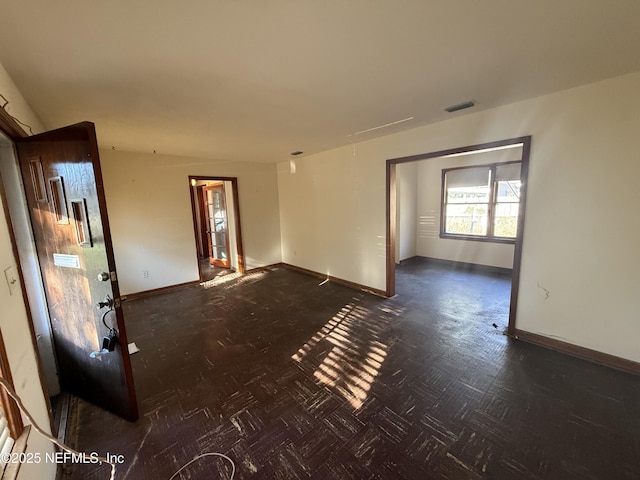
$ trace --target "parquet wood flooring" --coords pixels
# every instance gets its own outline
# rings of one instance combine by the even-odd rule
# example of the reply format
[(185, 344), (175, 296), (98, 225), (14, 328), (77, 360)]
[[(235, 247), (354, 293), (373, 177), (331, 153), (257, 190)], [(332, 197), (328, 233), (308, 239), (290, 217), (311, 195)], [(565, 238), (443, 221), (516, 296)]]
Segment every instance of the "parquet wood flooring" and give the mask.
[[(78, 402), (76, 444), (83, 450), (125, 455), (125, 463), (118, 468), (116, 479), (167, 479), (184, 464), (203, 452), (221, 452), (236, 463), (235, 479), (358, 479), (640, 479), (640, 378), (502, 336), (507, 320), (510, 283), (504, 276), (460, 271), (416, 259), (398, 268), (398, 295), (386, 300), (331, 283), (320, 284), (316, 278), (280, 268), (244, 276), (231, 276), (123, 303), (129, 336), (142, 350), (132, 357), (141, 414), (139, 422), (130, 423), (83, 402)], [(221, 458), (206, 457), (193, 464), (180, 479), (228, 479), (232, 468)], [(65, 478), (107, 480), (107, 466), (83, 465), (65, 469)]]

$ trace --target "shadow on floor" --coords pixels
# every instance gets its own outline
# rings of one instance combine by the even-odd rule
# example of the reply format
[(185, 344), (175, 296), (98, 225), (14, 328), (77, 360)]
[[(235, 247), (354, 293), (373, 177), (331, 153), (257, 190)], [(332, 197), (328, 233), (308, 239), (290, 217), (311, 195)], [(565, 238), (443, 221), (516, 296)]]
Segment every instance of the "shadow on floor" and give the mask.
[[(447, 267), (416, 261), (398, 267), (396, 297), (385, 300), (332, 283), (319, 284), (318, 279), (280, 268), (243, 276), (209, 287), (191, 286), (124, 303), (129, 338), (142, 349), (132, 357), (141, 418), (131, 424), (84, 402), (78, 401), (76, 443), (83, 450), (124, 455), (126, 462), (118, 467), (117, 479), (167, 479), (184, 464), (202, 452), (221, 452), (235, 461), (237, 479), (435, 479), (526, 478), (531, 479), (640, 478), (640, 378), (504, 337), (501, 332), (507, 326), (510, 280), (505, 276), (451, 270)], [(229, 479), (231, 466), (221, 458), (208, 457), (195, 462), (182, 479)], [(80, 465), (66, 471), (66, 478), (107, 480), (107, 466)]]

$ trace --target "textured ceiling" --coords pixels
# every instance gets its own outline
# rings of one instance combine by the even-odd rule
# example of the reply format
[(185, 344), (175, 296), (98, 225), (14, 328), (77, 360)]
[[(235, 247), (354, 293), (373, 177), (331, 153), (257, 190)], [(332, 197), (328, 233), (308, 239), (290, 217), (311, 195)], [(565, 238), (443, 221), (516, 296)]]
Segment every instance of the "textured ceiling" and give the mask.
[[(85, 120), (96, 122), (100, 144), (119, 149), (205, 157), (214, 160), (282, 161), (294, 150), (313, 153), (348, 144), (348, 135), (410, 117), (414, 120), (350, 137), (359, 141), (630, 72), (640, 70), (640, 1), (634, 0), (435, 0), (332, 0), (324, 1), (302, 0), (134, 0), (89, 1), (85, 0), (4, 0), (0, 6), (0, 61), (48, 129)], [(442, 108), (467, 100), (477, 101), (474, 108), (450, 115)]]

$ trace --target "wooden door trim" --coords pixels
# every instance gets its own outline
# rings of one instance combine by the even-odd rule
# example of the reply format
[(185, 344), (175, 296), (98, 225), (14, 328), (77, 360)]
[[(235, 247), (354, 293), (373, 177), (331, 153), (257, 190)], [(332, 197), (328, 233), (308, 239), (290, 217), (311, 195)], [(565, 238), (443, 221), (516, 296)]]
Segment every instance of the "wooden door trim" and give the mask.
[[(3, 180), (0, 174), (0, 198), (2, 201), (4, 214), (9, 232), (11, 246), (15, 264), (17, 268), (22, 297), (26, 312), (31, 336), (32, 345), (36, 354), (40, 382), (46, 397), (48, 411), (51, 412), (51, 408), (47, 392), (46, 385), (37, 348), (36, 336), (31, 313), (27, 299), (27, 293), (21, 267), (15, 234), (13, 228), (5, 190)], [(22, 420), (21, 413), (15, 401), (11, 399), (2, 387), (0, 394), (3, 400), (2, 404), (7, 406), (8, 410), (5, 414), (12, 437), (15, 441), (22, 432), (24, 426)], [(0, 375), (15, 389), (10, 366), (1, 330), (0, 333)], [(50, 413), (50, 420), (52, 426), (53, 420)]]
[[(10, 214), (8, 206), (2, 178), (0, 177), (0, 197), (2, 200), (6, 222), (9, 229), (10, 239), (14, 260), (18, 268), (21, 290), (27, 313), (33, 347), (36, 348), (35, 337), (31, 313), (26, 301), (26, 291), (18, 258), (17, 244), (15, 240), (13, 229), (10, 220)], [(4, 405), (8, 407), (8, 411), (5, 413), (11, 433), (15, 440), (22, 433), (23, 425), (20, 412), (15, 402), (10, 398), (4, 389), (0, 389)], [(9, 361), (6, 352), (1, 330), (0, 332), (0, 375), (12, 386), (14, 386)], [(40, 374), (40, 380), (44, 390), (45, 386), (43, 382), (44, 378)], [(41, 362), (38, 362), (39, 367)]]
[[(24, 428), (21, 412), (15, 401), (11, 398), (6, 390), (2, 388), (0, 394), (2, 402), (4, 413), (12, 439), (17, 440), (22, 433)], [(15, 391), (15, 387), (12, 376), (6, 351), (4, 340), (0, 330), (0, 375)]]
[(238, 260), (238, 272), (242, 274), (246, 273), (246, 269), (244, 253), (243, 249), (242, 232), (240, 218), (239, 196), (238, 187), (238, 181), (236, 177), (230, 180), (232, 184), (232, 194), (234, 205), (234, 216), (236, 231), (237, 254)]
[(507, 330), (507, 334), (514, 335), (516, 328), (516, 317), (521, 264), (523, 236), (525, 221), (527, 190), (531, 140), (532, 136), (524, 136), (515, 138), (425, 153), (411, 156), (390, 159), (386, 161), (386, 286), (385, 296), (390, 297), (395, 295), (395, 267), (396, 229), (396, 166), (400, 164), (437, 158), (450, 155), (522, 144), (521, 164), (521, 178), (523, 182), (521, 186), (521, 196), (519, 208), (520, 215), (514, 251), (509, 319)]
[[(197, 246), (197, 238), (200, 233), (198, 230), (195, 203), (195, 189), (191, 184), (192, 181), (229, 181), (232, 185), (233, 208), (234, 214), (234, 224), (236, 231), (236, 243), (238, 262), (238, 273), (242, 274), (246, 273), (246, 267), (244, 254), (240, 214), (238, 186), (238, 181), (237, 177), (225, 177), (206, 175), (188, 175), (188, 186), (190, 191), (190, 195), (192, 210), (193, 227)], [(199, 255), (196, 247), (196, 256), (199, 266)], [(200, 281), (202, 281), (202, 277), (200, 273)]]
[(17, 123), (13, 116), (10, 115), (4, 108), (0, 108), (0, 130), (12, 140), (23, 138), (27, 137), (28, 135), (24, 129)]

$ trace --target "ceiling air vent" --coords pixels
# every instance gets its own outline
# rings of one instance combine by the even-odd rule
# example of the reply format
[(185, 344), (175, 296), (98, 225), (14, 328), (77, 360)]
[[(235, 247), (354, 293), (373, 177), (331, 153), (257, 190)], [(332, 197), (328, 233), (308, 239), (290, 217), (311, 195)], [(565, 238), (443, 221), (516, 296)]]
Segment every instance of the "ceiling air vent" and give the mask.
[(468, 101), (461, 103), (444, 108), (446, 112), (452, 113), (461, 110), (469, 108), (474, 106), (476, 104), (472, 101)]

